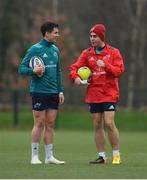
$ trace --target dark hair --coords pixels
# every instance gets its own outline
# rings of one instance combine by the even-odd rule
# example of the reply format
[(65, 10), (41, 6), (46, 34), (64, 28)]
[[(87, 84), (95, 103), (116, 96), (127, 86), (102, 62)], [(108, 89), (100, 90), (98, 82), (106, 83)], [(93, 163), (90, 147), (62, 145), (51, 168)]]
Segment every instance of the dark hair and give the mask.
[(52, 33), (50, 32), (52, 32), (54, 28), (59, 28), (59, 25), (55, 23), (51, 22), (47, 22), (43, 23), (40, 29), (41, 32), (44, 38), (46, 32)]

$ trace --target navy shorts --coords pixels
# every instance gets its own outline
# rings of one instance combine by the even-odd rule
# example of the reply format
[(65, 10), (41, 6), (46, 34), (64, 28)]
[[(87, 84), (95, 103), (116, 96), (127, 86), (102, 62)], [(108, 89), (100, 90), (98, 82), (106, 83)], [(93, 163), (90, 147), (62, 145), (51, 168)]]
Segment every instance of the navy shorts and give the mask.
[(106, 111), (116, 111), (116, 103), (109, 102), (105, 102), (103, 103), (89, 103), (90, 112), (93, 113), (100, 113)]
[(38, 111), (40, 111), (48, 109), (58, 109), (59, 103), (59, 96), (58, 94), (48, 93), (31, 93), (32, 99), (32, 109)]

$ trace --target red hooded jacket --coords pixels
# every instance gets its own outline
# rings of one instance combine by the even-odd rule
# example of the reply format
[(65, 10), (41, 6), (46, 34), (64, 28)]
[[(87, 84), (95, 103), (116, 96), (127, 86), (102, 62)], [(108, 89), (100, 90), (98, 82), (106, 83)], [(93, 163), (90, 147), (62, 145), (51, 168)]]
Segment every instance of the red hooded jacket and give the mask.
[[(89, 67), (91, 69), (92, 73), (92, 77), (90, 81), (90, 83), (87, 88), (86, 97), (85, 101), (88, 103), (97, 103), (108, 102), (112, 102), (116, 103), (119, 99), (119, 94), (118, 77), (123, 74), (124, 70), (124, 66), (122, 57), (118, 49), (110, 46), (109, 44), (106, 44), (105, 48), (102, 50), (100, 54), (96, 54), (96, 53), (93, 47), (87, 49), (83, 51), (77, 60), (76, 63), (72, 64), (70, 68), (71, 72), (70, 74), (70, 78), (73, 82), (78, 76), (77, 71), (80, 67), (85, 66)], [(96, 64), (98, 60), (103, 60), (105, 63), (105, 67), (100, 67)]]

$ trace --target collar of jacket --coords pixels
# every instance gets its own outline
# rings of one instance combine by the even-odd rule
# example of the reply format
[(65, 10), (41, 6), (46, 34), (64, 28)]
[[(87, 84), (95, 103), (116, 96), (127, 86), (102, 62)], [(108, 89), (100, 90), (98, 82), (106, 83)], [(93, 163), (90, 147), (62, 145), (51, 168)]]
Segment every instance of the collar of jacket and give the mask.
[(45, 39), (42, 39), (40, 42), (40, 44), (47, 46), (50, 46), (55, 43), (51, 42), (50, 42)]
[[(110, 49), (110, 45), (109, 44), (105, 44), (105, 45), (104, 49), (100, 52), (100, 55), (104, 55), (108, 54), (108, 49)], [(91, 51), (93, 54), (96, 54), (96, 52), (94, 48), (92, 46)], [(99, 54), (98, 53), (98, 55), (99, 55)]]

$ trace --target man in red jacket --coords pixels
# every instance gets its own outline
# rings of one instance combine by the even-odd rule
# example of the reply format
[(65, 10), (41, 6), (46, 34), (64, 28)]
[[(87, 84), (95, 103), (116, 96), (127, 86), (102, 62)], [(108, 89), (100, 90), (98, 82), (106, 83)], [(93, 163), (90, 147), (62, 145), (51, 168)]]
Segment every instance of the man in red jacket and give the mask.
[(92, 76), (90, 81), (87, 85), (86, 99), (86, 103), (88, 103), (92, 114), (95, 132), (95, 141), (98, 153), (96, 160), (90, 161), (90, 164), (94, 164), (105, 163), (107, 159), (105, 151), (105, 142), (103, 124), (107, 127), (109, 140), (112, 148), (113, 157), (112, 164), (120, 164), (121, 160), (119, 148), (119, 133), (117, 128), (115, 124), (114, 118), (116, 109), (116, 104), (119, 99), (119, 95), (118, 78), (123, 74), (124, 70), (124, 66), (122, 57), (118, 49), (111, 46), (105, 42), (105, 36), (106, 30), (104, 24), (95, 24), (90, 30), (90, 37), (91, 47), (83, 51), (75, 63), (71, 65), (71, 69), (70, 78), (75, 84), (79, 85), (83, 84), (83, 83), (78, 74), (77, 71), (80, 67), (85, 66), (89, 67), (92, 72)]

